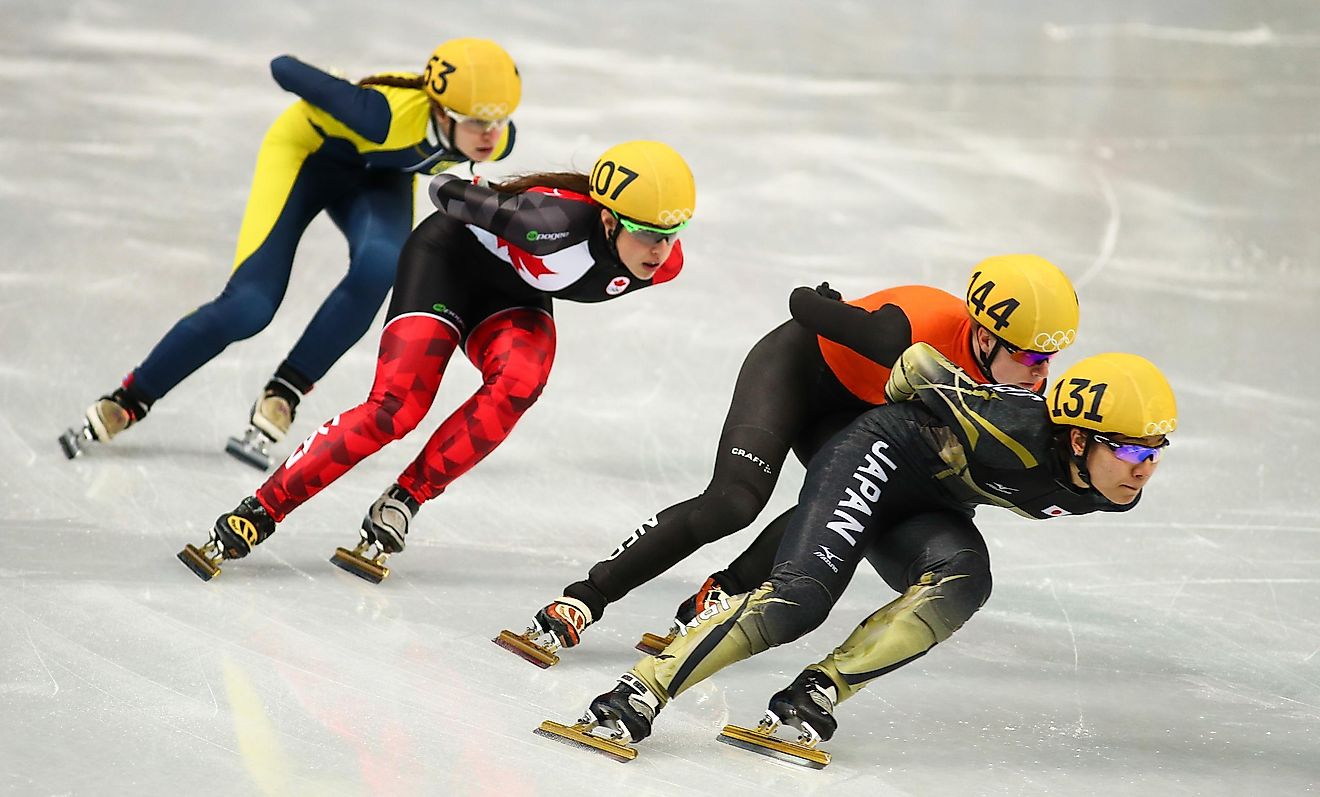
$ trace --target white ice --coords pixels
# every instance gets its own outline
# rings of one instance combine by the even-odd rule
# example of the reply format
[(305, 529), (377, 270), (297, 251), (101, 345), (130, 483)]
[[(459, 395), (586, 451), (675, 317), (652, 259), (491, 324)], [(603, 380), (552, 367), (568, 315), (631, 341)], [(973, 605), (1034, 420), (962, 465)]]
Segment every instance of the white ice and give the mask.
[[(1316, 469), (1320, 280), (1320, 8), (1305, 2), (788, 2), (628, 3), (181, 3), (162, 0), (8, 0), (0, 45), (0, 530), (0, 793), (21, 795), (796, 794), (1302, 794), (1320, 783), (1320, 515)], [(755, 722), (767, 698), (893, 594), (863, 570), (829, 622), (805, 639), (726, 670), (666, 707), (637, 761), (624, 765), (532, 735), (542, 718), (570, 719), (634, 662), (638, 634), (662, 629), (677, 602), (743, 546), (755, 529), (707, 548), (612, 608), (558, 667), (541, 672), (490, 643), (501, 627), (516, 628), (655, 511), (703, 489), (736, 371), (750, 345), (785, 317), (790, 288), (827, 279), (850, 296), (909, 282), (958, 290), (978, 258), (1013, 250), (1043, 254), (1075, 277), (1084, 309), (1081, 340), (1065, 361), (1106, 350), (1135, 350), (1163, 366), (1180, 394), (1181, 429), (1147, 497), (1132, 515), (1034, 522), (982, 510), (997, 586), (989, 604), (951, 640), (843, 705), (829, 768), (810, 772), (715, 743), (721, 724)], [(307, 232), (284, 308), (264, 334), (231, 348), (158, 404), (142, 427), (69, 463), (54, 438), (139, 361), (178, 317), (217, 293), (225, 279), (261, 133), (290, 99), (268, 78), (268, 59), (284, 51), (351, 76), (419, 66), (436, 42), (454, 35), (492, 36), (517, 56), (526, 84), (516, 156), (486, 173), (587, 167), (610, 142), (661, 137), (687, 155), (701, 183), (697, 219), (684, 239), (689, 263), (677, 282), (605, 305), (558, 307), (559, 356), (549, 389), (505, 445), (423, 512), (392, 577), (375, 587), (330, 566), (333, 547), (353, 542), (363, 509), (415, 453), (425, 432), (389, 447), (294, 514), (259, 552), (203, 584), (173, 558), (262, 478), (221, 451), (252, 399), (345, 266), (345, 244), (325, 219)], [(304, 401), (295, 436), (365, 396), (374, 364), (373, 330)], [(472, 367), (454, 363), (427, 431), (477, 385)], [(788, 467), (766, 517), (792, 502), (803, 471)]]

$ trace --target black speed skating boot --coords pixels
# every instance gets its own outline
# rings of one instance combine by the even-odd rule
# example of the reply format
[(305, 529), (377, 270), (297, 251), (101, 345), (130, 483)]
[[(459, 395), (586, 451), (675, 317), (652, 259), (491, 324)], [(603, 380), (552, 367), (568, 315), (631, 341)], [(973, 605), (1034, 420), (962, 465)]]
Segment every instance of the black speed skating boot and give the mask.
[(209, 540), (199, 549), (189, 544), (176, 556), (202, 580), (209, 580), (219, 574), (222, 560), (243, 558), (275, 531), (276, 523), (254, 496), (248, 496), (232, 511), (221, 515), (216, 521)]
[[(790, 686), (772, 696), (764, 716), (755, 728), (726, 725), (716, 740), (747, 750), (798, 765), (818, 769), (824, 768), (831, 760), (830, 754), (816, 747), (818, 742), (830, 739), (838, 728), (832, 712), (837, 702), (837, 688), (824, 672), (809, 668), (801, 673)], [(774, 732), (782, 725), (796, 729), (799, 735), (795, 741), (777, 737)]]
[(626, 743), (643, 740), (651, 734), (653, 720), (660, 709), (660, 700), (639, 677), (630, 672), (621, 676), (618, 683), (612, 690), (597, 697), (592, 701), (583, 720), (609, 732), (609, 738)]
[(583, 717), (573, 725), (564, 725), (551, 720), (543, 721), (535, 733), (539, 735), (606, 755), (618, 761), (632, 761), (637, 755), (637, 750), (629, 744), (650, 736), (653, 721), (660, 708), (660, 700), (635, 673), (629, 672), (622, 675), (614, 689), (594, 699)]
[(837, 701), (837, 689), (829, 677), (819, 670), (805, 669), (790, 686), (774, 694), (770, 699), (767, 711), (778, 722), (796, 729), (811, 743), (830, 740), (837, 729), (837, 722), (832, 713)]

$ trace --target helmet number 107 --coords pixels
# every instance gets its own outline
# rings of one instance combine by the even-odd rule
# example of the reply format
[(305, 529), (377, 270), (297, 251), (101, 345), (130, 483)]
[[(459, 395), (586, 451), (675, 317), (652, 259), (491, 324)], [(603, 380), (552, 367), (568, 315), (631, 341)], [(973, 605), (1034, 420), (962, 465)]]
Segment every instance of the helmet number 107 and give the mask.
[(967, 299), (968, 303), (976, 308), (979, 313), (991, 319), (994, 323), (995, 330), (1001, 330), (1008, 326), (1010, 316), (1020, 305), (1019, 299), (1009, 297), (991, 305), (990, 293), (995, 289), (995, 281), (987, 280), (978, 286), (977, 281), (983, 272), (978, 271), (972, 275), (969, 285)]
[[(626, 187), (639, 176), (639, 173), (622, 166), (618, 166), (612, 160), (604, 160), (597, 164), (595, 171), (592, 177), (592, 184), (595, 191), (602, 196), (607, 196), (611, 200), (615, 200)], [(617, 174), (624, 177), (611, 193), (609, 189)]]

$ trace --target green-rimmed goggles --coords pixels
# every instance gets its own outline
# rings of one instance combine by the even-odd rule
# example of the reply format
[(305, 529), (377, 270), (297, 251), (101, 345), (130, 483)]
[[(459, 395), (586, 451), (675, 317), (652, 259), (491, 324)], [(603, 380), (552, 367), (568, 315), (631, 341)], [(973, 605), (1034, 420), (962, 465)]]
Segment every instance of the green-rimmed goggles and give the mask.
[(656, 245), (662, 243), (670, 243), (677, 239), (679, 232), (689, 225), (690, 219), (671, 227), (663, 228), (645, 224), (631, 219), (611, 210), (610, 212), (626, 231), (639, 240), (647, 245)]

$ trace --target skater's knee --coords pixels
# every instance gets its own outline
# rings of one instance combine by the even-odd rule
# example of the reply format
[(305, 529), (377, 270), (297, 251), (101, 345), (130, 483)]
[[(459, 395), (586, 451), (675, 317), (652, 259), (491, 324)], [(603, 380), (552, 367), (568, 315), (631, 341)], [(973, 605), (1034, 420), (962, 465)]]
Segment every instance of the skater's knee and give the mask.
[(388, 390), (379, 395), (373, 395), (369, 401), (374, 407), (375, 422), (368, 427), (382, 444), (400, 439), (414, 430), (420, 423), (429, 409), (430, 401), (423, 402), (419, 397), (411, 394)]
[(548, 380), (550, 365), (549, 360), (532, 355), (512, 357), (497, 366), (486, 370), (484, 381), (489, 391), (503, 401), (507, 402), (514, 412), (520, 414), (528, 409), (538, 400)]
[(765, 642), (772, 647), (793, 642), (819, 627), (825, 620), (833, 606), (834, 600), (824, 585), (809, 576), (779, 570), (770, 581), (770, 589), (763, 594), (759, 591), (753, 594), (761, 595), (755, 607)]
[(937, 619), (939, 623), (932, 623), (932, 627), (939, 626), (943, 633), (938, 635), (944, 637), (961, 627), (990, 597), (993, 582), (988, 559), (979, 552), (964, 549), (949, 557), (930, 570), (922, 574), (917, 583), (929, 586), (934, 599), (925, 603), (933, 619)]
[[(228, 288), (210, 306), (216, 320), (227, 332), (230, 340), (241, 340), (254, 336), (267, 327), (273, 318), (278, 307), (280, 297), (272, 296), (269, 292), (252, 285), (241, 285)], [(199, 314), (208, 308), (198, 310)]]
[(693, 514), (692, 529), (698, 543), (705, 544), (716, 541), (747, 527), (754, 522), (767, 503), (768, 497), (754, 486), (742, 481), (715, 480), (711, 483), (699, 499)]

